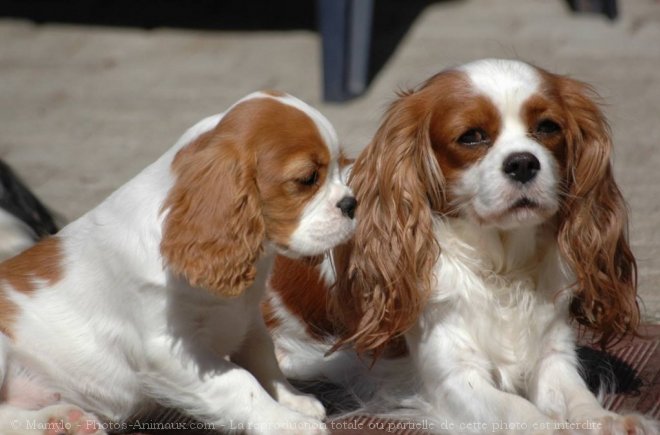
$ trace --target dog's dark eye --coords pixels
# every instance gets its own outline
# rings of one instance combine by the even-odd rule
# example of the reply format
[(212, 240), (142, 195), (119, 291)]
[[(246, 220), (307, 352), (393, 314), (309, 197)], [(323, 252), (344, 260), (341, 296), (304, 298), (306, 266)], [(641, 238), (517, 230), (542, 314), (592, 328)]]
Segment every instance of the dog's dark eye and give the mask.
[(318, 181), (319, 175), (318, 171), (316, 169), (307, 176), (303, 178), (297, 180), (301, 185), (310, 186), (314, 185)]
[(562, 130), (561, 129), (560, 125), (553, 121), (548, 119), (546, 119), (539, 122), (536, 127), (536, 134), (545, 135), (549, 135), (554, 134)]
[(465, 146), (471, 146), (469, 147), (485, 144), (489, 144), (490, 140), (486, 132), (480, 129), (470, 129), (461, 135), (457, 140), (458, 143)]

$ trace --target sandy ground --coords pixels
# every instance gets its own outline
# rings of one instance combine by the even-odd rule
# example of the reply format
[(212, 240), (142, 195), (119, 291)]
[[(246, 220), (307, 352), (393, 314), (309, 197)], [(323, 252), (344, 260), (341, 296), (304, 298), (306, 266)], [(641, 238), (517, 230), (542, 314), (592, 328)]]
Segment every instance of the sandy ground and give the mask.
[(164, 29), (146, 30), (64, 25), (38, 25), (18, 20), (0, 20), (0, 157), (7, 160), (49, 205), (71, 220), (85, 212), (170, 147), (186, 128), (207, 114), (219, 112), (240, 97), (258, 88), (283, 89), (319, 107), (334, 124), (350, 154), (356, 154), (372, 137), (384, 108), (397, 89), (412, 86), (439, 70), (481, 57), (519, 58), (592, 83), (603, 96), (614, 133), (616, 148), (615, 171), (632, 211), (631, 240), (640, 265), (640, 290), (647, 320), (660, 322), (660, 230), (660, 147), (660, 4), (652, 0), (621, 0), (621, 18), (613, 23), (598, 15), (571, 15), (561, 0), (468, 0), (439, 2), (425, 9), (363, 98), (339, 106), (321, 103), (320, 44), (317, 33), (302, 31), (272, 32), (211, 32)]

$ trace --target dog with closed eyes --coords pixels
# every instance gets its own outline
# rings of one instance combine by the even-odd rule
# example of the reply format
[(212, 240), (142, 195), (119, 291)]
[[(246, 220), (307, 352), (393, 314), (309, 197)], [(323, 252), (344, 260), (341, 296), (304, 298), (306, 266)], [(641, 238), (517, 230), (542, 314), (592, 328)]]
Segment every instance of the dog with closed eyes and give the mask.
[[(313, 263), (277, 258), (265, 311), (284, 373), (291, 378), (349, 380), (352, 387), (382, 373), (398, 337), (404, 337), (408, 357), (396, 360), (401, 373), (413, 373), (418, 382), (413, 386), (419, 412), (445, 424), (438, 431), (536, 433), (658, 434), (656, 422), (637, 414), (619, 415), (604, 409), (582, 379), (576, 355), (576, 322), (591, 331), (602, 346), (636, 330), (640, 317), (636, 296), (636, 264), (627, 239), (627, 209), (613, 174), (611, 133), (591, 86), (519, 61), (486, 59), (443, 71), (412, 90), (403, 93), (391, 104), (371, 144), (359, 155), (351, 170), (350, 185), (360, 200), (355, 235), (349, 243), (335, 251), (334, 258)], [(371, 371), (358, 364), (361, 357), (382, 355)], [(387, 392), (389, 400), (399, 404), (405, 397), (396, 390)], [(344, 345), (353, 347), (325, 357), (324, 353)], [(292, 297), (304, 288), (306, 298)], [(395, 370), (387, 374), (397, 380)]]
[(121, 422), (152, 403), (173, 407), (219, 430), (255, 434), (290, 433), (323, 433), (324, 407), (314, 398), (297, 392), (286, 380), (277, 365), (271, 340), (258, 310), (270, 265), (276, 253), (291, 257), (318, 255), (347, 240), (353, 232), (356, 199), (340, 177), (338, 141), (333, 127), (319, 112), (294, 97), (276, 92), (258, 92), (245, 97), (224, 113), (206, 118), (187, 131), (169, 151), (87, 214), (26, 251), (0, 265), (0, 434), (102, 434), (108, 421)]

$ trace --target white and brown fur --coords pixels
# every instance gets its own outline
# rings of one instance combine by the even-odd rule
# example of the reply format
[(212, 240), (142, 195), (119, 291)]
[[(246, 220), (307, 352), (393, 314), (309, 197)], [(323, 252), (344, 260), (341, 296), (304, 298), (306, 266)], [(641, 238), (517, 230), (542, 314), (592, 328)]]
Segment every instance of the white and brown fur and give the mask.
[(324, 408), (315, 398), (300, 393), (290, 386), (277, 366), (271, 342), (258, 309), (270, 265), (276, 253), (292, 256), (319, 255), (351, 236), (354, 226), (352, 218), (355, 202), (349, 188), (340, 180), (338, 162), (340, 153), (334, 128), (319, 112), (291, 96), (273, 91), (248, 95), (224, 113), (204, 119), (187, 131), (171, 149), (95, 208), (49, 238), (0, 265), (0, 431), (3, 435), (36, 433), (53, 434), (104, 434), (104, 422), (120, 422), (152, 403), (171, 406), (219, 430), (269, 434), (294, 428), (296, 433), (323, 433)]
[[(518, 61), (484, 59), (436, 74), (417, 89), (402, 93), (390, 107), (375, 137), (353, 164), (350, 184), (360, 202), (354, 239), (316, 267), (279, 259), (272, 278), (266, 312), (284, 373), (289, 377), (347, 379), (358, 385), (355, 361), (379, 355), (373, 374), (360, 368), (365, 383), (387, 365), (386, 352), (403, 336), (408, 352), (399, 382), (413, 372), (419, 383), (413, 386), (418, 411), (458, 432), (492, 430), (501, 422), (516, 423), (515, 427), (500, 427), (503, 432), (533, 433), (579, 432), (591, 422), (593, 430), (584, 433), (658, 434), (657, 424), (639, 415), (618, 415), (604, 409), (579, 376), (574, 321), (593, 331), (601, 345), (635, 331), (640, 319), (636, 296), (636, 265), (627, 240), (627, 209), (612, 174), (610, 130), (589, 85)], [(301, 290), (297, 276), (304, 276), (318, 300), (293, 298), (289, 292)], [(298, 305), (305, 302), (326, 305), (323, 309)], [(324, 358), (326, 350), (346, 348)], [(394, 389), (389, 400), (403, 399)], [(312, 312), (326, 314), (307, 317)]]

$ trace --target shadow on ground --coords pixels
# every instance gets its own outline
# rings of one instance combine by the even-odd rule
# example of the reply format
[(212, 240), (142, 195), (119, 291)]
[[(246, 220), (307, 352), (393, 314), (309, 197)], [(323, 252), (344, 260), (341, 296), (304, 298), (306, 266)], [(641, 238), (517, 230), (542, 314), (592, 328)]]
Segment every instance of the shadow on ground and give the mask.
[[(59, 23), (152, 29), (162, 27), (208, 30), (252, 31), (261, 30), (308, 30), (317, 31), (317, 3), (312, 0), (291, 0), (280, 2), (269, 0), (222, 0), (198, 0), (192, 1), (174, 0), (6, 0), (0, 3), (0, 17), (28, 19), (38, 24)], [(371, 54), (369, 69), (369, 83), (378, 74), (421, 12), (430, 4), (457, 0), (374, 0), (374, 9)]]

